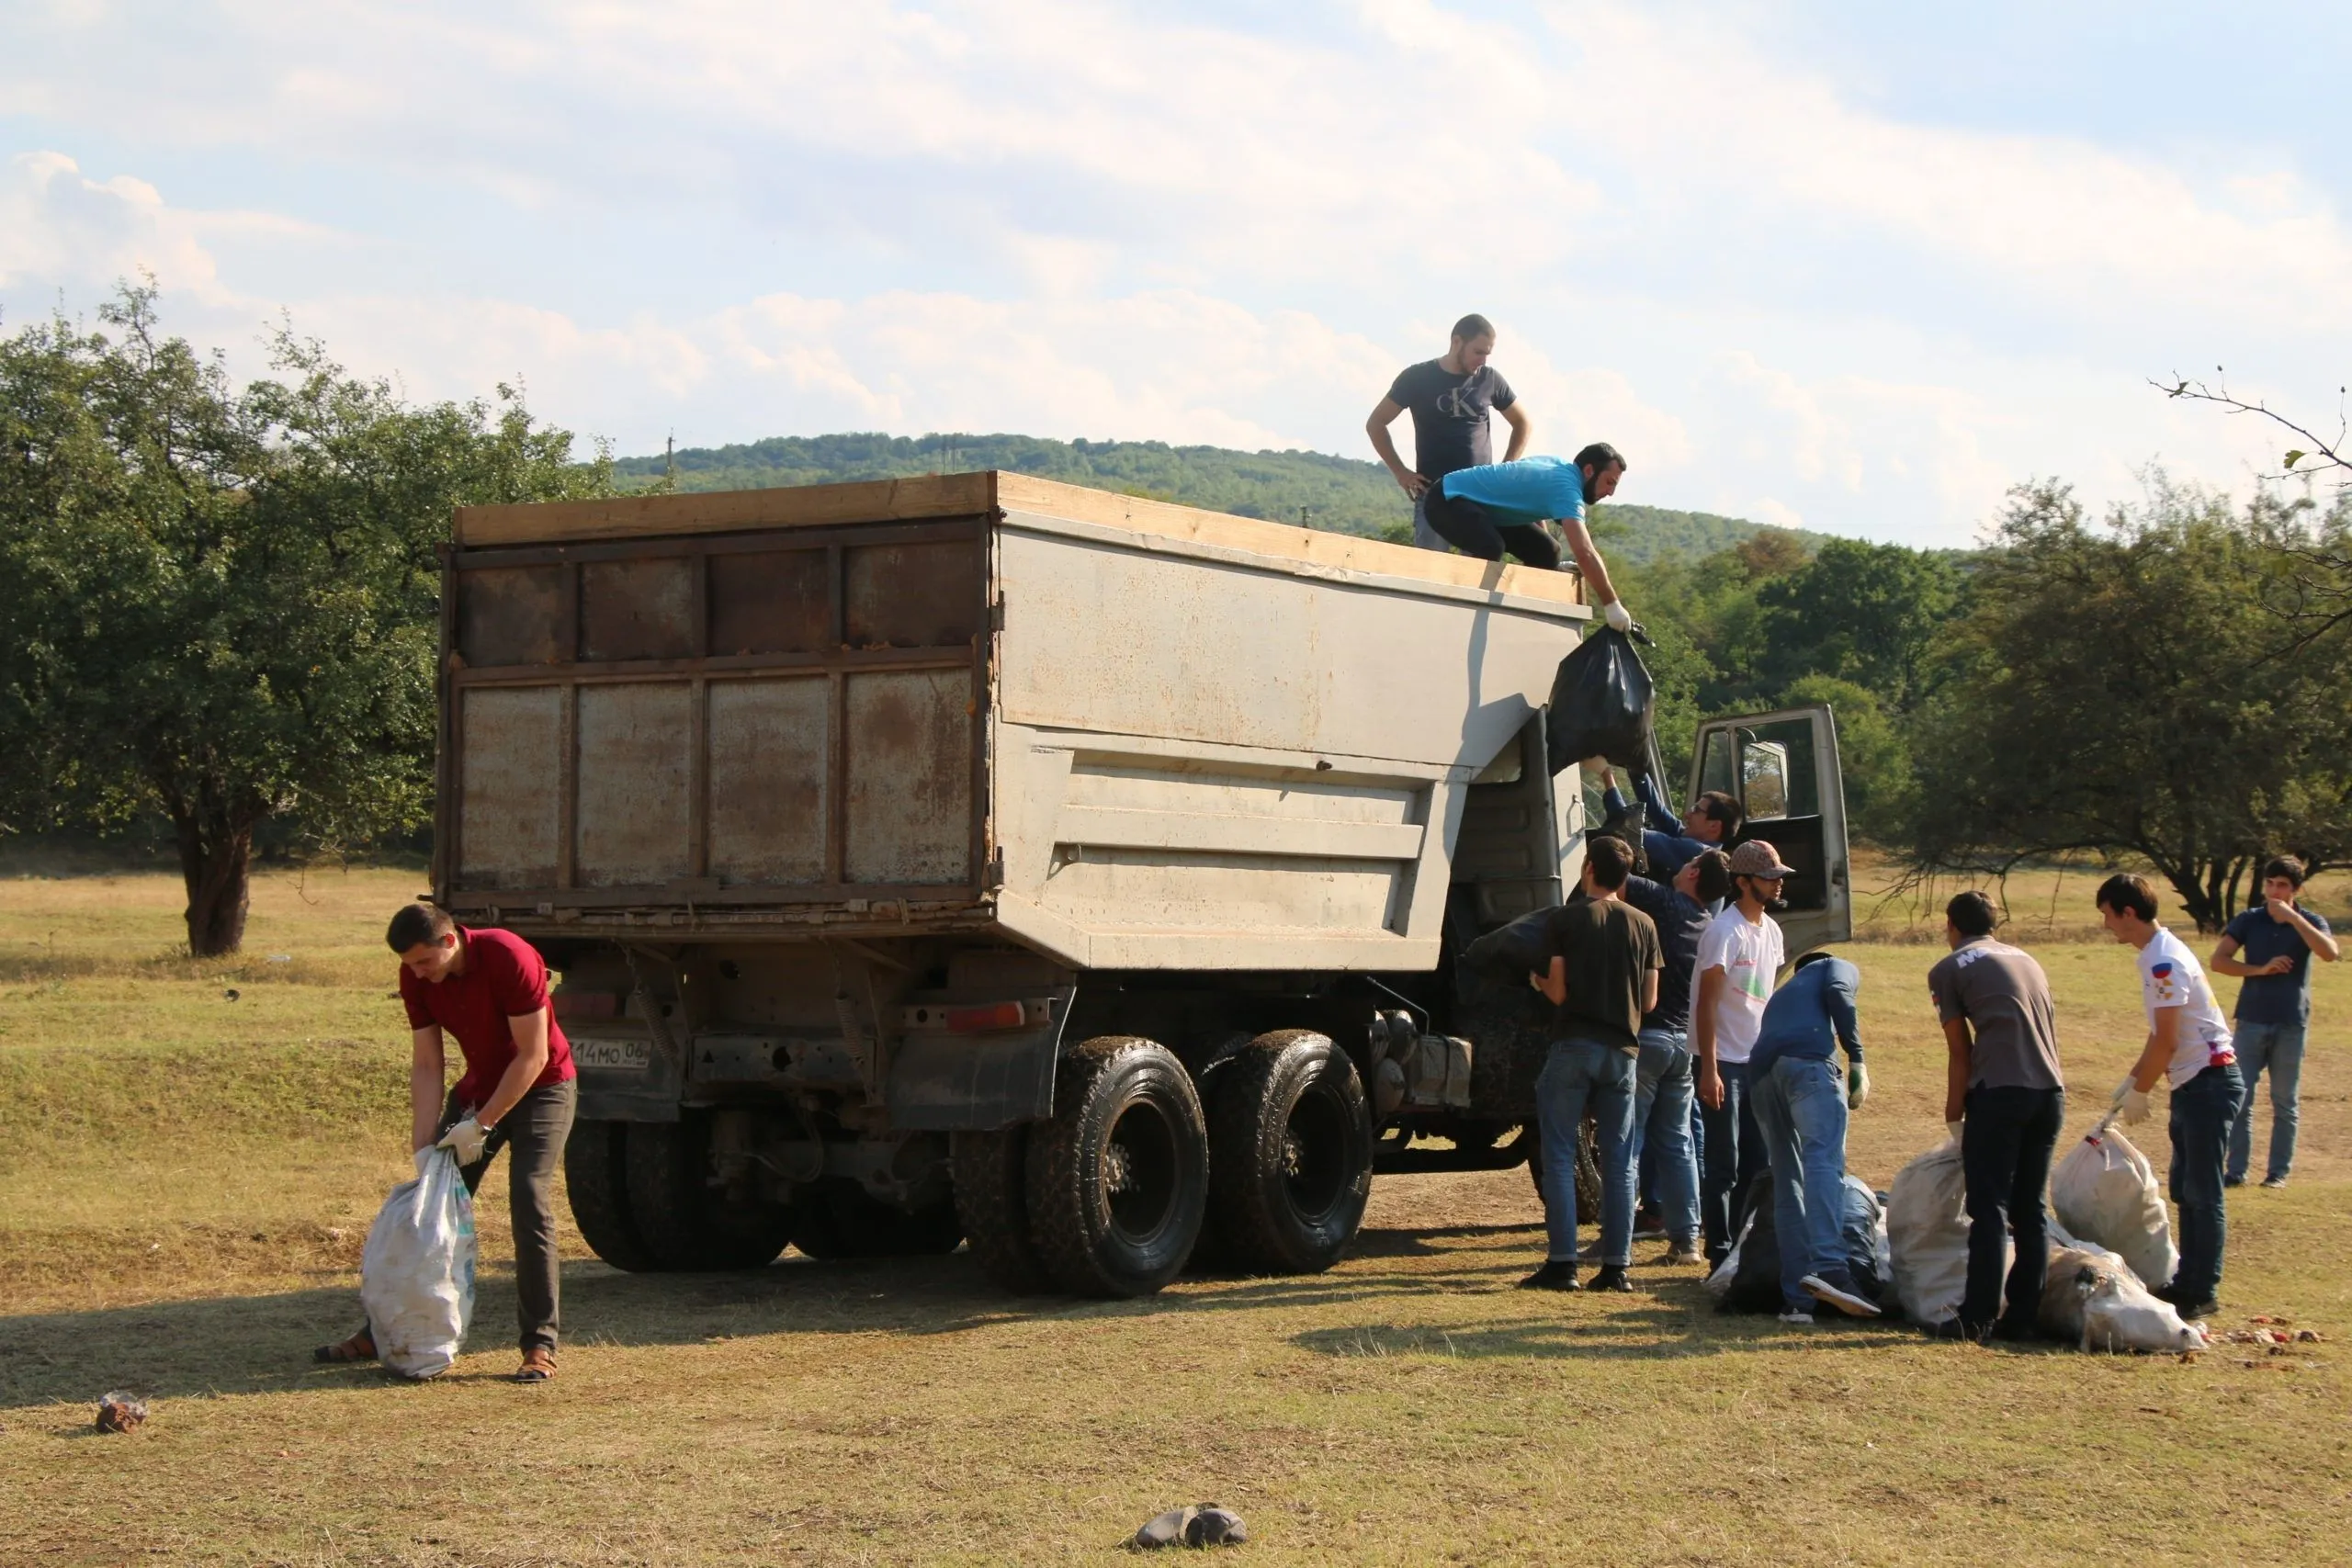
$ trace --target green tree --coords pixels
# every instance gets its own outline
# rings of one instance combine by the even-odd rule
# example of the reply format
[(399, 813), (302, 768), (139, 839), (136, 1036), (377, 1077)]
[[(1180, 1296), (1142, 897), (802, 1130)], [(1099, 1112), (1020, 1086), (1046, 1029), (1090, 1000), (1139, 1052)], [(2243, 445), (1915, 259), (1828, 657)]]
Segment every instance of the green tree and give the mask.
[(2157, 482), (2146, 505), (2093, 527), (2065, 486), (2046, 483), (2018, 491), (1972, 586), (1972, 605), (1939, 649), (1947, 677), (1922, 706), (1913, 738), (1919, 785), (1909, 841), (1917, 868), (2000, 871), (2026, 858), (2072, 850), (2143, 857), (2170, 884), (2201, 930), (2226, 920), (2259, 857), (2285, 847), (2321, 865), (2352, 856), (2352, 728), (2346, 719), (2340, 644), (2298, 644), (2276, 606), (2292, 597), (2317, 536), (2308, 509), (2261, 497), (2241, 513), (2228, 501)]
[(1964, 579), (1951, 555), (1849, 539), (1833, 539), (1796, 570), (1759, 584), (1757, 597), (1764, 617), (1767, 668), (1785, 680), (1823, 673), (1869, 688), (1889, 709), (1905, 710), (1917, 700), (1922, 662), (1932, 641), (1959, 607)]
[(1810, 674), (1792, 682), (1781, 695), (1781, 705), (1795, 707), (1825, 703), (1832, 708), (1836, 720), (1849, 830), (1854, 836), (1879, 844), (1898, 842), (1914, 811), (1916, 784), (1907, 735), (1874, 692), (1851, 681), (1826, 674)]
[(275, 378), (235, 388), (220, 361), (160, 333), (153, 288), (125, 288), (86, 333), (61, 316), (0, 340), (0, 576), (12, 585), (0, 618), (0, 741), (10, 760), (0, 780), (0, 829), (120, 824), (151, 809), (170, 819), (187, 891), (187, 943), (198, 957), (236, 951), (243, 935), (254, 829), (267, 817), (292, 815), (319, 840), (352, 842), (413, 827), (430, 814), (438, 586), (435, 553), (456, 505), (608, 492), (609, 465), (574, 463), (567, 433), (534, 425), (519, 395), (502, 387), (498, 401), (409, 406), (384, 383), (348, 377), (314, 344), (279, 338)]

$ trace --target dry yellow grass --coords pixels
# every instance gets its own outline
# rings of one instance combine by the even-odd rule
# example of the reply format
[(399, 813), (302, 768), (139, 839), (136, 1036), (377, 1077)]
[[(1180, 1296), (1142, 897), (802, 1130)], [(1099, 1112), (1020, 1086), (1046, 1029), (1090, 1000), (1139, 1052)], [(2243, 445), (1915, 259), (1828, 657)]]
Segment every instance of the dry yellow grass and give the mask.
[[(483, 1192), (485, 1280), (471, 1350), (447, 1380), (416, 1388), (306, 1363), (308, 1346), (350, 1326), (356, 1239), (401, 1160), (400, 1025), (375, 925), (414, 874), (356, 874), (340, 903), (256, 906), (254, 952), (352, 967), (348, 983), (274, 984), (140, 968), (170, 944), (176, 891), (156, 881), (0, 885), (0, 938), (46, 924), (82, 975), (16, 969), (0, 980), (0, 1562), (460, 1564), (1099, 1562), (1148, 1513), (1211, 1496), (1242, 1510), (1257, 1537), (1241, 1560), (1271, 1562), (2058, 1563), (2090, 1554), (2136, 1563), (2337, 1562), (2352, 1516), (2352, 1431), (2346, 1421), (2352, 1071), (2342, 1056), (2352, 1005), (2345, 966), (2323, 972), (2295, 1184), (2233, 1193), (2228, 1314), (2285, 1314), (2329, 1337), (2304, 1354), (2177, 1361), (1933, 1345), (1895, 1328), (1825, 1325), (1804, 1333), (1707, 1310), (1692, 1271), (1641, 1266), (1634, 1296), (1532, 1299), (1510, 1288), (1541, 1246), (1525, 1174), (1382, 1179), (1363, 1247), (1327, 1277), (1192, 1280), (1140, 1303), (1013, 1303), (986, 1291), (967, 1258), (831, 1266), (793, 1259), (750, 1276), (628, 1278), (567, 1249), (563, 1376), (538, 1390), (512, 1386), (501, 1175)], [(1854, 1126), (1851, 1165), (1879, 1184), (1939, 1134), (1940, 1046), (1922, 983), (1933, 949), (1859, 945), (1877, 1092)], [(2080, 1104), (2103, 1095), (2137, 1047), (2137, 998), (2123, 949), (2046, 945)], [(86, 1433), (98, 1393), (121, 1385), (152, 1396), (150, 1427), (125, 1438)]]

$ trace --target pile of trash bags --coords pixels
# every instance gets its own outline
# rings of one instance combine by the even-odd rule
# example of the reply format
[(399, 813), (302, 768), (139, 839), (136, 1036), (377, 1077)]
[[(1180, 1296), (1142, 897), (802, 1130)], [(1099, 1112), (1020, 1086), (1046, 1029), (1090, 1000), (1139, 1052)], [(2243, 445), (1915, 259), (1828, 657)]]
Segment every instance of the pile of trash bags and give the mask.
[[(2185, 1323), (2174, 1307), (2150, 1294), (2148, 1284), (2168, 1282), (2178, 1261), (2152, 1164), (2107, 1120), (2102, 1120), (2059, 1163), (2052, 1176), (2049, 1273), (2037, 1315), (2042, 1334), (2088, 1350), (2173, 1352), (2202, 1348), (2210, 1340), (2202, 1326)], [(1956, 1316), (1965, 1291), (1969, 1229), (1960, 1142), (1954, 1137), (1917, 1156), (1896, 1176), (1886, 1207), (1894, 1285), (1905, 1314), (1930, 1326)]]
[(469, 1324), (473, 1305), (477, 1247), (471, 1201), (452, 1150), (436, 1146), (417, 1151), (418, 1178), (395, 1187), (371, 1227), (363, 1249), (361, 1299), (381, 1364), (396, 1373), (416, 1381), (437, 1377), (454, 1363)]

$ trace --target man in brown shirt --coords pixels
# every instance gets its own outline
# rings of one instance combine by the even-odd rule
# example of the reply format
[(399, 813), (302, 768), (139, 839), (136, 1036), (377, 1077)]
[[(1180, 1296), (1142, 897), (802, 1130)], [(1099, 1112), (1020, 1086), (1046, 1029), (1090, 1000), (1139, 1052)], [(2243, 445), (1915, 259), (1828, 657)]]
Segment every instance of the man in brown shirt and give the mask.
[[(1942, 1337), (2032, 1338), (2046, 1276), (2047, 1247), (2043, 1194), (2065, 1111), (2055, 1036), (2054, 1012), (2044, 972), (2031, 955), (1992, 938), (1998, 916), (1988, 896), (1973, 890), (1956, 896), (1947, 907), (1947, 942), (1952, 952), (1929, 971), (1929, 986), (1948, 1042), (1947, 1125), (1962, 1141), (1971, 1253), (1965, 1293), (1956, 1320), (1928, 1327)], [(2007, 1311), (2002, 1310), (2004, 1244), (2013, 1235), (2016, 1258), (2007, 1272)]]
[(1632, 1137), (1641, 1017), (1656, 1007), (1663, 954), (1656, 927), (1647, 916), (1624, 903), (1620, 895), (1632, 869), (1633, 851), (1619, 840), (1603, 836), (1589, 840), (1582, 881), (1584, 899), (1552, 911), (1539, 952), (1549, 963), (1530, 978), (1558, 1009), (1553, 1042), (1535, 1086), (1544, 1160), (1543, 1189), (1548, 1243), (1545, 1264), (1521, 1282), (1523, 1288), (1577, 1291), (1577, 1226), (1575, 1183), (1578, 1128), (1589, 1108), (1597, 1122), (1602, 1195), (1600, 1267), (1591, 1281), (1594, 1289), (1627, 1292), (1635, 1178)]

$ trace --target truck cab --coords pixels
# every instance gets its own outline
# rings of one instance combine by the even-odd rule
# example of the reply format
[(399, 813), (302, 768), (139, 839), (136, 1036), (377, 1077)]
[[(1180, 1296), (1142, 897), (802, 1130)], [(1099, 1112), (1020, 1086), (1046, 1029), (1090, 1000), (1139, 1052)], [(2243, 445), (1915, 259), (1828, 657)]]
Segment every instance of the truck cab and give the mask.
[[(817, 1258), (971, 1249), (988, 1276), (1012, 1292), (1145, 1295), (1199, 1261), (1264, 1273), (1327, 1269), (1354, 1241), (1374, 1173), (1527, 1161), (1534, 1074), (1549, 1037), (1532, 992), (1460, 974), (1466, 943), (1572, 891), (1589, 821), (1584, 778), (1547, 767), (1544, 705), (1555, 668), (1591, 620), (1577, 579), (988, 472), (866, 484), (462, 510), (446, 565), (435, 897), (463, 921), (514, 929), (546, 953), (582, 1087), (566, 1179), (582, 1235), (608, 1263), (645, 1272), (761, 1267), (792, 1246)], [(1849, 892), (1834, 720), (1823, 708), (1711, 722), (1700, 736), (1690, 788), (1730, 788), (1803, 877), (1792, 886), (1791, 951), (1845, 936)]]

